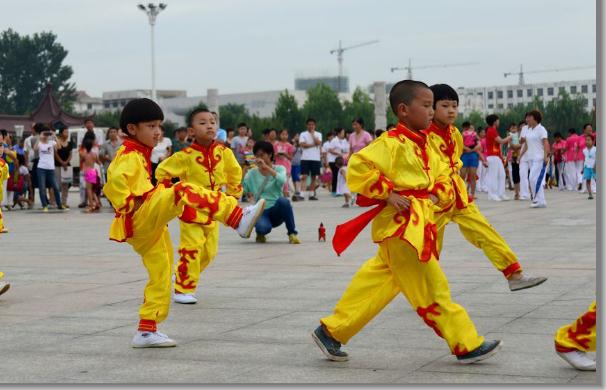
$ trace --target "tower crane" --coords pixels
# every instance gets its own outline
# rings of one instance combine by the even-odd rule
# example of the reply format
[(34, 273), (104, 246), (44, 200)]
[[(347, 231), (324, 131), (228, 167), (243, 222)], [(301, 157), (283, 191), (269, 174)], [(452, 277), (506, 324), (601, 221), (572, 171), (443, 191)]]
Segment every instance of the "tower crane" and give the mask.
[(369, 45), (374, 44), (379, 42), (379, 40), (374, 40), (357, 44), (350, 46), (346, 47), (342, 47), (342, 42), (343, 41), (339, 40), (339, 44), (337, 49), (330, 50), (330, 54), (337, 53), (337, 59), (339, 68), (338, 79), (338, 91), (341, 92), (341, 80), (343, 76), (343, 53), (347, 50)]
[(540, 70), (536, 70), (524, 72), (523, 70), (523, 66), (521, 63), (519, 72), (507, 72), (503, 74), (506, 79), (508, 76), (517, 75), (519, 76), (518, 84), (521, 86), (525, 84), (524, 78), (524, 74), (537, 73), (541, 73), (554, 72), (574, 70), (585, 69), (595, 68), (595, 65), (591, 66), (581, 66), (562, 68), (546, 69)]
[(399, 70), (407, 70), (407, 79), (411, 81), (413, 76), (412, 72), (412, 68), (413, 69), (442, 68), (449, 67), (460, 66), (475, 65), (479, 63), (475, 62), (461, 63), (445, 64), (441, 64), (421, 66), (417, 66), (413, 67), (410, 57), (409, 59), (408, 66), (398, 67), (391, 67), (390, 70), (392, 72)]

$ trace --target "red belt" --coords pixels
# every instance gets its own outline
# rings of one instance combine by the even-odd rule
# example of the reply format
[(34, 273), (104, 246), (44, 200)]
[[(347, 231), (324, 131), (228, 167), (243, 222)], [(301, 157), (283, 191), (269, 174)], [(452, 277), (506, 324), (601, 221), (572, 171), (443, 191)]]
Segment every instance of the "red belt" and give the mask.
[[(356, 204), (362, 207), (378, 206), (344, 223), (337, 226), (332, 241), (333, 248), (339, 256), (355, 239), (359, 234), (368, 224), (374, 218), (387, 206), (386, 200), (379, 200), (366, 197), (358, 193), (356, 201)], [(430, 192), (425, 188), (420, 190), (410, 190), (394, 191), (397, 195), (410, 196), (421, 199), (429, 199)]]

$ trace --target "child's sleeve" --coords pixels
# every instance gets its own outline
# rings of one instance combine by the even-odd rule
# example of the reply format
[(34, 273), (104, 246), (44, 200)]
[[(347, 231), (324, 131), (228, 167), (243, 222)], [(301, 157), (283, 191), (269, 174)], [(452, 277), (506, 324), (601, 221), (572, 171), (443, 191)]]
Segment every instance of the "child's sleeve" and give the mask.
[(161, 162), (157, 167), (155, 173), (155, 177), (158, 183), (162, 183), (166, 181), (170, 182), (174, 178), (181, 178), (186, 176), (188, 164), (186, 160), (188, 155), (182, 152), (177, 152)]
[(430, 188), (430, 193), (438, 198), (438, 203), (435, 204), (436, 211), (444, 211), (449, 209), (455, 201), (455, 194), (452, 179), (450, 176), (451, 171), (449, 166), (438, 158), (435, 158), (435, 166), (436, 175), (434, 184), (432, 188)]
[(392, 171), (392, 151), (389, 147), (384, 139), (379, 139), (351, 156), (349, 160), (346, 179), (347, 185), (351, 192), (355, 192), (363, 195), (369, 198), (385, 200), (394, 188), (394, 183), (385, 176), (385, 173)]
[(137, 183), (138, 176), (142, 173), (137, 168), (137, 157), (135, 153), (129, 153), (118, 157), (113, 161), (108, 172), (108, 179), (103, 188), (103, 192), (118, 213), (126, 214), (132, 211), (135, 206), (135, 197), (131, 187), (133, 183)]
[(242, 181), (242, 170), (240, 166), (235, 157), (234, 153), (229, 149), (225, 148), (223, 153), (224, 159), (224, 171), (226, 179), (227, 184), (226, 189), (226, 194), (232, 196), (236, 198), (240, 198), (243, 192)]

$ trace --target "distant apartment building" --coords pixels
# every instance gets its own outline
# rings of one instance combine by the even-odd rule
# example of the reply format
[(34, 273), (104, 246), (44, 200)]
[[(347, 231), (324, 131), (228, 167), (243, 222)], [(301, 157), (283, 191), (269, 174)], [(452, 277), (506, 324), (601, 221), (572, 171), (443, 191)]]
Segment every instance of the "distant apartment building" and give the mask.
[(596, 105), (596, 98), (597, 94), (596, 79), (590, 79), (586, 80), (566, 81), (543, 83), (537, 83), (521, 85), (513, 85), (482, 87), (475, 87), (471, 88), (459, 87), (457, 91), (459, 95), (459, 111), (465, 115), (473, 111), (478, 111), (484, 113), (504, 111), (517, 105), (531, 103), (535, 97), (541, 98), (545, 104), (556, 98), (561, 91), (565, 91), (573, 97), (575, 97), (579, 95), (583, 97), (587, 111), (591, 111)]
[[(151, 90), (147, 89), (137, 89), (135, 90), (109, 91), (102, 94), (102, 98), (104, 110), (109, 111), (120, 110), (131, 100), (139, 98), (151, 98)], [(158, 99), (165, 99), (186, 97), (187, 95), (185, 90), (157, 90), (156, 93)]]
[(76, 91), (76, 100), (74, 104), (74, 110), (79, 113), (87, 115), (91, 115), (97, 112), (100, 112), (104, 110), (103, 100), (100, 98), (91, 97), (84, 91)]

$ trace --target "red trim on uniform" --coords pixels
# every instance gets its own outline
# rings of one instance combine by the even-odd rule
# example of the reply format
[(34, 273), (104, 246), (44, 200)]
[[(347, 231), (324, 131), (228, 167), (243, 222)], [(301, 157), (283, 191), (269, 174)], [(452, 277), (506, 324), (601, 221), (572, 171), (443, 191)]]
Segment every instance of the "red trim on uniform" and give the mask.
[(240, 223), (243, 215), (243, 210), (240, 206), (236, 206), (236, 207), (232, 212), (228, 218), (226, 222), (227, 225), (235, 229), (239, 226)]
[(142, 154), (145, 158), (147, 164), (146, 168), (151, 178), (151, 157), (152, 149), (148, 146), (143, 144), (135, 139), (130, 138), (126, 138), (123, 142), (124, 149), (124, 153), (128, 153), (131, 152), (136, 151)]
[(520, 264), (516, 261), (516, 262), (512, 264), (505, 268), (502, 272), (506, 278), (507, 278), (517, 271), (521, 269), (521, 268)]
[(566, 353), (576, 351), (577, 349), (565, 347), (560, 345), (556, 342), (554, 342), (556, 351), (562, 353)]
[(157, 325), (155, 320), (150, 320), (140, 319), (138, 329), (139, 331), (148, 332), (156, 332), (157, 330)]

